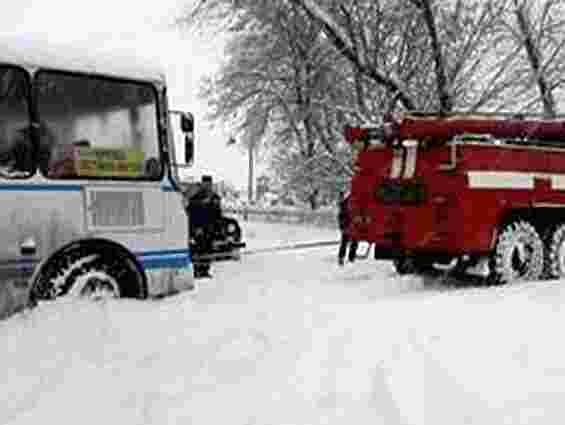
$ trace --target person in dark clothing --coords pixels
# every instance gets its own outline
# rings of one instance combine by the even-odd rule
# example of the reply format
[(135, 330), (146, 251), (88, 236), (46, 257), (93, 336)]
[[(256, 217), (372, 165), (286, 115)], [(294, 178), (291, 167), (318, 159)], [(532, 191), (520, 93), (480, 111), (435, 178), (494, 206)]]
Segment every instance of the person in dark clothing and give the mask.
[[(349, 196), (344, 196), (343, 191), (340, 195), (338, 214), (338, 221), (341, 234), (341, 238), (338, 255), (338, 264), (343, 267), (346, 254), (348, 254), (348, 258), (349, 262), (354, 262), (356, 257), (356, 253), (358, 246), (358, 241), (354, 240), (351, 240), (349, 233), (349, 228), (351, 220), (349, 205)], [(347, 252), (349, 244), (349, 252)]]
[[(190, 219), (190, 229), (191, 237), (195, 240), (194, 253), (198, 256), (205, 256), (212, 253), (212, 244), (215, 227), (221, 217), (221, 198), (213, 190), (211, 176), (205, 175), (202, 178), (199, 190), (193, 195), (190, 198), (187, 211)], [(211, 277), (210, 270), (210, 259), (202, 258), (194, 266), (195, 277)]]
[[(13, 130), (13, 134), (6, 140), (0, 140), (2, 153), (0, 155), (0, 167), (2, 167), (2, 174), (8, 177), (29, 177), (35, 170), (35, 166), (34, 162), (35, 150), (32, 140), (31, 125), (27, 125), (21, 128)], [(53, 144), (53, 138), (45, 123), (38, 127), (38, 133), (41, 137), (39, 157), (43, 158), (46, 150), (48, 155)], [(1, 132), (6, 132), (3, 128)], [(5, 149), (7, 144), (9, 148)]]

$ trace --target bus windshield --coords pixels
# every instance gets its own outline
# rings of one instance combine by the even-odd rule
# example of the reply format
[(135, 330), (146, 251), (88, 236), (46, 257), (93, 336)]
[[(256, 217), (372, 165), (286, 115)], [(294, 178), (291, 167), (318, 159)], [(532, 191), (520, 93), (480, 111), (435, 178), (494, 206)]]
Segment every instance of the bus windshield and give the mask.
[(128, 81), (52, 71), (40, 71), (36, 76), (35, 87), (39, 120), (39, 166), (44, 175), (51, 178), (71, 178), (90, 177), (159, 180), (162, 176), (162, 165), (159, 154), (157, 102), (156, 90), (150, 85)]
[(17, 68), (4, 66), (0, 68), (0, 177), (9, 178), (27, 177), (31, 175), (34, 169), (33, 156), (33, 149), (31, 141), (26, 132), (30, 124), (28, 79), (25, 71)]

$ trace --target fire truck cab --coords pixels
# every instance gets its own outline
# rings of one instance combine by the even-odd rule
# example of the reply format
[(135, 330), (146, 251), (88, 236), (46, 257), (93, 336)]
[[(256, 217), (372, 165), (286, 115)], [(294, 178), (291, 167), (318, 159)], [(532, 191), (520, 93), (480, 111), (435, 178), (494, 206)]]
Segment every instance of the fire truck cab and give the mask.
[(449, 264), (461, 270), (472, 268), (480, 271), (486, 282), (497, 284), (520, 280), (535, 280), (548, 277), (558, 278), (565, 277), (565, 118), (550, 119), (532, 116), (481, 114), (451, 114), (445, 115), (413, 113), (393, 118), (388, 116), (379, 126), (345, 127), (345, 137), (354, 152), (354, 173), (351, 184), (350, 208), (352, 217), (350, 231), (353, 238), (373, 243), (375, 258), (393, 260), (398, 273), (418, 272)]

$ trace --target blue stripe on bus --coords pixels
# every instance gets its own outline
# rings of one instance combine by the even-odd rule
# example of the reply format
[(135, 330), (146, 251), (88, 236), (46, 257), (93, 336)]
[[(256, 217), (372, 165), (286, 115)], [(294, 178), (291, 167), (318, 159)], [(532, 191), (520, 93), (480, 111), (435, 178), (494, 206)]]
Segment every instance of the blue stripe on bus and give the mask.
[(0, 259), (0, 266), (7, 264), (18, 263), (23, 263), (21, 264), (28, 263), (32, 264), (39, 261), (38, 259), (30, 257), (17, 257), (19, 258), (9, 259)]
[(163, 250), (149, 251), (145, 251), (135, 252), (134, 254), (137, 256), (150, 256), (169, 255), (182, 254), (189, 255), (191, 251), (187, 248), (182, 248), (184, 249)]
[(184, 257), (180, 258), (176, 258), (142, 259), (141, 262), (144, 269), (174, 268), (184, 268), (189, 266), (190, 262), (188, 257)]
[[(188, 249), (178, 249), (176, 250), (148, 251), (135, 253), (136, 257), (143, 267), (144, 269), (167, 268), (173, 268), (186, 267), (192, 262), (190, 252)], [(0, 260), (0, 269), (7, 269), (16, 268), (21, 271), (25, 271), (32, 270), (40, 260), (31, 258), (25, 258), (21, 258), (4, 260)]]
[[(78, 192), (82, 191), (83, 187), (82, 185), (78, 185), (52, 184), (0, 184), (0, 191), (27, 191), (48, 192), (52, 191), (57, 192)], [(165, 186), (161, 186), (161, 190), (164, 192), (177, 192), (174, 188)]]
[(82, 186), (78, 185), (54, 184), (0, 184), (0, 191), (43, 191), (74, 192), (78, 191), (79, 193), (82, 189)]
[(180, 249), (178, 250), (150, 251), (135, 253), (139, 261), (145, 269), (166, 268), (172, 268), (187, 267), (191, 262), (191, 257), (189, 249)]

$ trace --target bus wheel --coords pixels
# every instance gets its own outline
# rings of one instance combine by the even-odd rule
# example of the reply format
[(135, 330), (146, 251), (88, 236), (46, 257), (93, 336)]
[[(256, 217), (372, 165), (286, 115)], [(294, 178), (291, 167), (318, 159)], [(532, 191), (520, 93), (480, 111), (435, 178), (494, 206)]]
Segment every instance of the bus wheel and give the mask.
[(565, 225), (561, 224), (556, 227), (550, 236), (550, 238), (546, 246), (548, 250), (547, 257), (547, 267), (548, 277), (553, 278), (565, 278)]
[(94, 299), (129, 297), (142, 298), (144, 293), (142, 274), (133, 260), (119, 251), (98, 246), (81, 246), (81, 244), (73, 244), (57, 253), (41, 270), (32, 285), (31, 296), (34, 301), (49, 300), (64, 296)]
[(95, 299), (116, 298), (120, 298), (120, 288), (115, 278), (104, 270), (99, 270), (95, 268), (76, 277), (75, 281), (69, 289), (68, 295), (76, 297), (85, 297)]
[(532, 224), (525, 220), (518, 220), (508, 224), (502, 229), (497, 238), (495, 248), (490, 260), (490, 272), (488, 283), (493, 284), (503, 284), (510, 283), (514, 281), (537, 280), (542, 276), (544, 269), (544, 245), (542, 239)]

